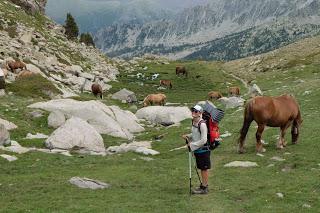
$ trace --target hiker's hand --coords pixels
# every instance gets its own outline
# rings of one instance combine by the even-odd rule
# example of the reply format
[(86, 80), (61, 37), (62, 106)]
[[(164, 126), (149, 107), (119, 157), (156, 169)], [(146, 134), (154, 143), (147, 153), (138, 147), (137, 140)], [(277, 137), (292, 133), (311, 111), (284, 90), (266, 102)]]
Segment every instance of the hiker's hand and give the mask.
[(184, 134), (186, 135), (182, 135), (182, 138), (189, 141), (188, 135)]

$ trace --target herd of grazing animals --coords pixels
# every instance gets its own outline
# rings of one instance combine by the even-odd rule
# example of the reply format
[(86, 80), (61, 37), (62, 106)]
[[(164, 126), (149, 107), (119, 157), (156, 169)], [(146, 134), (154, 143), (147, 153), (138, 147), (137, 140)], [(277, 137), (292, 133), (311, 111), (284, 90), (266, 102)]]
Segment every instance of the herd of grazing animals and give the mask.
[[(256, 148), (258, 153), (263, 150), (261, 142), (261, 138), (262, 132), (265, 126), (281, 127), (281, 137), (277, 148), (282, 148), (286, 145), (284, 138), (285, 131), (291, 124), (292, 128), (291, 130), (292, 136), (292, 143), (297, 143), (297, 139), (299, 134), (299, 128), (302, 122), (299, 106), (296, 100), (291, 96), (286, 95), (286, 96), (275, 97), (274, 99), (271, 97), (257, 97), (251, 100), (246, 104), (244, 120), (243, 126), (240, 131), (241, 135), (239, 139), (239, 152), (243, 154), (244, 140), (251, 123), (254, 119), (258, 123), (259, 127), (256, 134), (257, 140)], [(16, 79), (29, 77), (36, 74), (26, 69), (26, 64), (18, 60), (16, 61), (11, 61), (6, 63), (4, 71), (4, 78), (6, 75), (7, 70), (9, 70), (17, 75)], [(161, 93), (150, 94), (145, 97), (143, 101), (143, 107), (157, 105), (164, 106), (167, 99), (166, 95)], [(102, 100), (103, 91), (101, 85), (96, 81), (96, 77), (95, 75), (91, 88), (92, 94), (97, 98), (98, 94)], [(283, 110), (282, 115), (286, 115), (294, 118), (291, 122), (283, 123), (289, 119), (285, 116), (282, 122), (279, 117), (268, 117), (265, 115), (273, 116), (270, 110), (273, 110), (276, 114), (278, 110)], [(209, 91), (207, 98), (210, 100), (217, 100), (223, 97), (220, 91)], [(187, 69), (183, 66), (176, 66), (176, 76), (181, 76), (188, 77)], [(240, 97), (240, 88), (236, 86), (228, 88), (228, 95)], [(172, 80), (160, 80), (160, 85), (172, 89)], [(258, 103), (263, 102), (270, 103), (274, 101), (273, 107), (278, 106), (277, 108), (267, 107), (268, 108), (258, 107)], [(287, 108), (291, 107), (294, 114), (288, 114)], [(265, 124), (263, 119), (269, 122)], [(273, 123), (269, 123), (271, 119)], [(84, 84), (82, 88), (83, 91)]]
[[(164, 105), (166, 98), (163, 99), (165, 100), (157, 101), (161, 99), (159, 98), (155, 98), (156, 96), (154, 95), (164, 95), (160, 93), (158, 94), (150, 94), (147, 96), (145, 98), (143, 102), (143, 106), (156, 105)], [(183, 75), (181, 76), (188, 77), (188, 72), (185, 66), (177, 65), (175, 69), (175, 74), (178, 76)], [(220, 91), (210, 91), (208, 94), (207, 99), (212, 101), (213, 100), (217, 100), (223, 97)], [(239, 97), (240, 95), (240, 88), (235, 86), (229, 88), (228, 91), (229, 96), (235, 96)], [(159, 81), (159, 85), (168, 88), (172, 89), (173, 85), (172, 81), (167, 79), (162, 79)], [(153, 100), (154, 98), (154, 102)]]
[[(17, 61), (10, 61), (6, 63), (6, 68), (12, 72), (18, 74), (16, 78), (18, 79), (32, 76), (34, 73), (28, 70), (25, 63), (19, 60), (15, 60)], [(159, 98), (153, 98), (157, 94), (149, 94), (151, 95), (146, 97), (143, 103), (144, 106), (153, 105), (164, 105), (166, 100), (166, 98), (164, 94), (160, 94), (161, 98), (161, 101), (158, 101)], [(99, 96), (102, 100), (103, 96), (103, 91), (101, 85), (97, 82), (96, 81), (96, 76), (95, 76), (92, 84), (91, 89), (92, 94), (96, 97)], [(177, 76), (181, 75), (185, 77), (188, 77), (188, 72), (185, 66), (177, 65), (175, 69), (175, 72)], [(208, 93), (208, 99), (211, 100), (217, 100), (222, 97), (223, 97), (221, 93), (218, 91), (212, 91)], [(164, 80), (160, 80), (160, 86), (164, 86), (164, 87), (172, 89), (173, 88), (173, 84), (171, 80), (166, 79), (166, 80), (162, 79)], [(240, 91), (239, 87), (230, 87), (228, 92), (230, 96), (238, 96), (240, 95)], [(5, 71), (6, 72), (6, 69), (4, 69)], [(20, 71), (17, 70), (20, 69)]]

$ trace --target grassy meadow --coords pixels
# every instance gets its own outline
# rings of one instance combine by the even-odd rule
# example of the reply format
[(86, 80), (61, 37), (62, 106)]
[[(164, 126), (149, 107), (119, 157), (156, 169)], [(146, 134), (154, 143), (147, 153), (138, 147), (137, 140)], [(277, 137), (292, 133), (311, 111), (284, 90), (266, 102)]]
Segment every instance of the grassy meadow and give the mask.
[[(285, 135), (289, 145), (283, 150), (276, 150), (276, 143), (279, 130), (274, 128), (266, 128), (262, 138), (268, 143), (263, 157), (255, 155), (255, 123), (251, 124), (246, 143), (246, 153), (241, 155), (237, 153), (237, 140), (242, 123), (243, 110), (227, 109), (225, 116), (220, 125), (221, 134), (228, 130), (232, 135), (224, 139), (221, 146), (212, 152), (213, 167), (210, 171), (209, 185), (210, 194), (202, 196), (189, 196), (188, 163), (188, 152), (184, 149), (169, 151), (185, 144), (179, 135), (190, 132), (190, 120), (184, 120), (179, 127), (167, 127), (159, 126), (147, 128), (145, 132), (136, 135), (136, 140), (153, 140), (153, 148), (161, 153), (149, 161), (141, 160), (142, 155), (133, 153), (110, 155), (104, 157), (75, 154), (71, 157), (55, 154), (46, 154), (38, 152), (31, 152), (19, 155), (14, 153), (19, 159), (13, 163), (0, 158), (0, 212), (176, 212), (320, 212), (320, 185), (319, 132), (320, 77), (318, 64), (312, 63), (308, 65), (260, 73), (254, 73), (257, 84), (266, 95), (294, 94), (300, 104), (304, 121), (302, 127), (299, 143), (291, 146), (289, 134)], [(172, 79), (173, 89), (160, 90), (167, 95), (167, 102), (190, 106), (201, 100), (205, 100), (208, 92), (212, 90), (218, 90), (227, 95), (227, 86), (240, 86), (243, 95), (246, 91), (244, 84), (223, 73), (220, 62), (189, 61), (180, 61), (167, 64), (145, 63), (134, 72), (130, 73), (122, 72), (117, 82), (112, 83), (113, 88), (104, 94), (103, 102), (108, 105), (115, 104), (124, 109), (133, 109), (128, 105), (110, 99), (110, 94), (124, 88), (134, 91), (140, 101), (149, 93), (158, 92), (159, 79)], [(17, 92), (18, 87), (26, 88), (18, 84), (7, 87), (7, 92), (13, 91), (12, 95), (0, 97), (0, 117), (15, 123), (19, 128), (11, 131), (11, 138), (28, 147), (43, 147), (43, 140), (29, 140), (23, 139), (28, 132), (49, 134), (55, 130), (47, 127), (47, 114), (40, 118), (33, 118), (28, 114), (35, 109), (25, 108), (31, 103), (47, 100), (45, 95), (35, 97), (25, 91), (21, 93)], [(112, 185), (110, 189), (100, 190), (79, 189), (67, 181), (74, 176), (96, 179)], [(257, 162), (259, 166), (254, 168), (224, 168), (224, 164), (237, 160)], [(176, 77), (174, 69), (177, 64), (184, 64), (190, 73), (188, 77)], [(103, 136), (106, 146), (118, 145), (126, 141), (108, 136)], [(90, 94), (84, 94), (77, 100), (88, 100), (95, 99)], [(198, 185), (196, 173), (193, 169), (193, 187)], [(150, 80), (150, 76), (155, 73), (161, 74), (156, 81)], [(275, 161), (270, 159), (276, 155), (286, 161)], [(144, 73), (146, 77), (137, 79), (136, 73)], [(159, 142), (154, 137), (165, 134)], [(284, 198), (279, 198), (276, 193), (282, 193)], [(12, 154), (0, 150), (0, 154)], [(148, 66), (146, 72), (141, 68)], [(217, 102), (218, 107), (224, 107)]]

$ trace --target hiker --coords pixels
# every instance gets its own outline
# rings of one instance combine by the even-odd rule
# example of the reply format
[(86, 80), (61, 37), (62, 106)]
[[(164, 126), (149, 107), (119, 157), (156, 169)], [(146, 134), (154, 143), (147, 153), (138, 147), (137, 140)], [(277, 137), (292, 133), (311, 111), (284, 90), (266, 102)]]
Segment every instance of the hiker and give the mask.
[[(203, 109), (200, 105), (196, 105), (191, 108), (192, 116), (192, 133), (190, 134), (182, 135), (182, 137), (188, 141), (188, 145), (193, 153), (196, 159), (196, 164), (198, 169), (201, 170), (201, 176), (202, 182), (199, 187), (191, 191), (194, 194), (207, 194), (209, 190), (208, 189), (208, 185), (209, 169), (211, 168), (210, 155), (210, 150), (207, 145), (207, 128), (206, 124), (202, 118)], [(198, 130), (200, 126), (200, 131)]]

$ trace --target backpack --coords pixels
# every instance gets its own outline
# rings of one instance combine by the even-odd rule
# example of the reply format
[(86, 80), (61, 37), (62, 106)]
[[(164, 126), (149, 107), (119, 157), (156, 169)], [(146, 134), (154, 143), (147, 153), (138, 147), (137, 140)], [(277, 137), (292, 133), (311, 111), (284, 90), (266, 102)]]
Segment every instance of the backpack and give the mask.
[(213, 113), (209, 113), (204, 107), (204, 111), (202, 115), (203, 120), (201, 120), (198, 124), (198, 129), (201, 135), (201, 132), (200, 127), (201, 123), (205, 123), (207, 127), (208, 132), (207, 133), (207, 142), (206, 146), (211, 150), (212, 150), (218, 147), (221, 143), (218, 139), (220, 136), (218, 122), (223, 118), (224, 114), (224, 113), (222, 110), (218, 109), (212, 109), (211, 107), (211, 112)]

